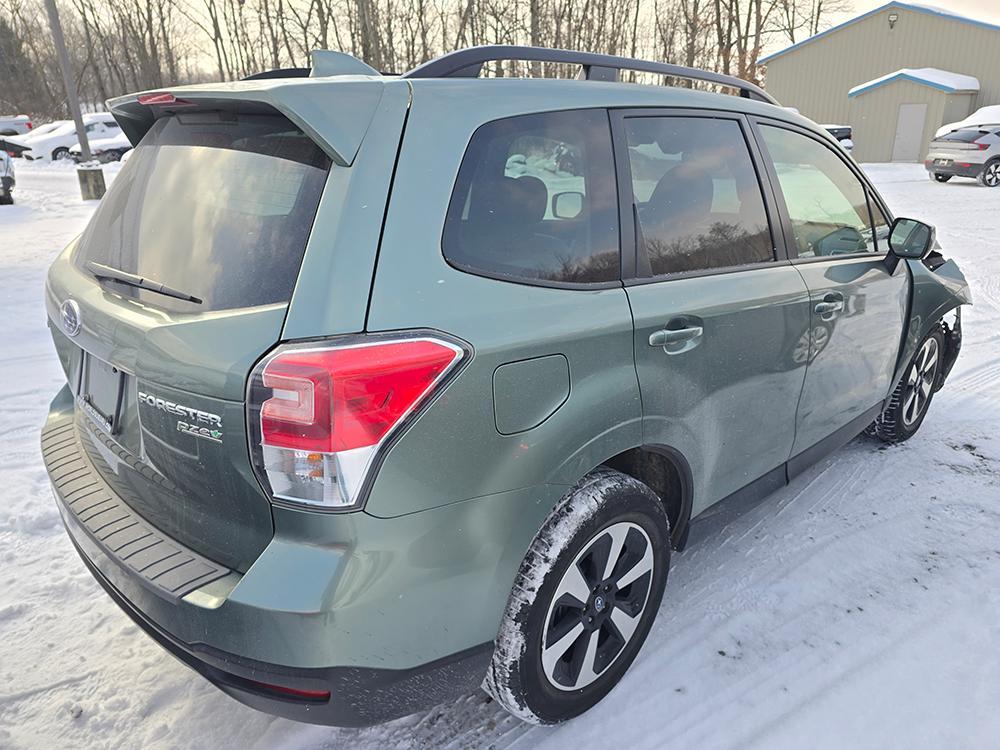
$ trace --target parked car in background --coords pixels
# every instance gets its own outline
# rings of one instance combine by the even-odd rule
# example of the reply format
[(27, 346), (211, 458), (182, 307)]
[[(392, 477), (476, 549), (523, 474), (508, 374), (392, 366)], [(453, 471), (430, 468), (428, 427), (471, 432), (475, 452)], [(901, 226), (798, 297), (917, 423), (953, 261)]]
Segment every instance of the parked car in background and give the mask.
[(0, 115), (0, 136), (8, 136), (28, 133), (32, 130), (33, 124), (30, 117), (26, 115), (8, 116), (4, 116)]
[(851, 126), (828, 124), (821, 126), (836, 139), (845, 150), (850, 151), (853, 149), (853, 130)]
[[(583, 713), (611, 691), (638, 654), (660, 608), (673, 550), (685, 547), (691, 518), (730, 497), (744, 504), (766, 496), (863, 431), (894, 444), (914, 436), (960, 351), (960, 306), (971, 301), (961, 269), (935, 251), (933, 228), (893, 214), (855, 161), (819, 125), (785, 110), (757, 85), (712, 72), (606, 55), (506, 46), (455, 51), (399, 76), (385, 76), (346, 55), (317, 55), (308, 80), (295, 74), (123, 96), (109, 103), (137, 147), (84, 230), (52, 263), (44, 286), (48, 323), (65, 377), (41, 433), (42, 451), (63, 523), (87, 567), (118, 605), (157, 642), (233, 697), (261, 710), (302, 721), (358, 726), (402, 716), (483, 686), (503, 707), (529, 722), (555, 723)], [(477, 79), (485, 65), (512, 59), (581, 66), (585, 80)], [(720, 84), (742, 95), (618, 83), (622, 69)], [(80, 631), (79, 651), (103, 633)]]
[[(119, 130), (116, 134), (103, 138), (94, 138), (88, 140), (92, 157), (102, 162), (110, 162), (119, 161), (125, 153), (132, 149), (132, 145), (126, 135)], [(82, 151), (79, 142), (70, 148), (70, 157), (79, 162), (82, 158)]]
[[(75, 124), (70, 121), (25, 143), (31, 147), (22, 154), (26, 160), (49, 160), (56, 161), (71, 157), (70, 150), (78, 141)], [(84, 125), (89, 139), (101, 139), (122, 133), (120, 127), (111, 114), (105, 113), (90, 113), (83, 116)]]
[(13, 192), (15, 185), (15, 177), (13, 161), (6, 151), (0, 150), (0, 205), (8, 205), (13, 203)]
[(967, 117), (961, 120), (941, 126), (935, 133), (935, 138), (942, 136), (952, 131), (965, 128), (986, 127), (1000, 127), (1000, 105), (989, 105), (979, 109)]
[(1000, 187), (1000, 125), (989, 127), (973, 127), (954, 130), (938, 137), (931, 141), (925, 161), (925, 166), (931, 179), (943, 183), (956, 176), (974, 178), (982, 185), (989, 187)]
[(28, 147), (23, 145), (18, 141), (16, 136), (0, 136), (0, 151), (4, 152), (9, 156), (13, 158), (21, 157), (21, 155)]
[(27, 133), (19, 135), (11, 136), (7, 139), (20, 144), (25, 145), (42, 136), (53, 132), (71, 122), (66, 120), (58, 120), (36, 126)]

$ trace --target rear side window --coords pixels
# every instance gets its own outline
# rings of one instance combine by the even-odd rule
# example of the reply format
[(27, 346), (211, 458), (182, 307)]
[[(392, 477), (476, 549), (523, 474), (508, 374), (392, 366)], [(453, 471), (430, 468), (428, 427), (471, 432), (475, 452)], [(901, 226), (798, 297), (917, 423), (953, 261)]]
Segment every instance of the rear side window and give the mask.
[(641, 245), (645, 247), (652, 275), (661, 275), (754, 264), (773, 260), (773, 245), (759, 182), (740, 124), (735, 120), (689, 117), (642, 117), (626, 119), (626, 128), (633, 194), (641, 232)]
[[(862, 182), (832, 149), (809, 137), (783, 128), (761, 125), (760, 130), (774, 164), (791, 223), (799, 257), (818, 257), (876, 251), (876, 242), (869, 211), (867, 192)], [(881, 224), (887, 223), (879, 211)]]
[(603, 109), (527, 115), (488, 123), (475, 132), (462, 162), (446, 218), (441, 247), (448, 262), (470, 272), (528, 282), (599, 283), (620, 279), (619, 229), (615, 179), (609, 121)]
[(199, 312), (288, 302), (292, 292), (331, 162), (324, 152), (290, 121), (278, 115), (191, 112), (158, 119), (139, 144), (99, 206), (76, 251), (74, 262), (86, 272), (89, 260), (141, 276), (202, 299), (202, 304), (179, 300), (110, 281), (116, 292), (168, 310)]

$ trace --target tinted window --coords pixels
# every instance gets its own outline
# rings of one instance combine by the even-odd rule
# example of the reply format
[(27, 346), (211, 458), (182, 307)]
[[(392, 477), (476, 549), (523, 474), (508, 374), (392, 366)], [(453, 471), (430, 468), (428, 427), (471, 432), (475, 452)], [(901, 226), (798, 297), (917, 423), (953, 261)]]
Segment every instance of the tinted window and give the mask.
[(658, 275), (744, 265), (773, 260), (773, 246), (759, 183), (741, 127), (733, 120), (679, 117), (644, 117), (626, 119), (626, 125), (633, 194), (638, 214), (642, 245), (646, 249), (652, 274)]
[(597, 109), (523, 116), (488, 123), (476, 131), (464, 157), (446, 219), (442, 245), (446, 259), (463, 269), (525, 280), (568, 282), (605, 282), (620, 279), (618, 215), (610, 131), (606, 113)]
[(871, 224), (866, 191), (861, 181), (833, 150), (814, 139), (786, 129), (762, 125), (761, 132), (774, 164), (787, 208), (799, 257), (829, 256), (874, 251), (876, 246)]
[(934, 140), (938, 141), (967, 143), (972, 143), (989, 134), (989, 131), (975, 129), (973, 130), (962, 130), (954, 131)]
[(84, 271), (89, 260), (149, 278), (205, 300), (200, 306), (108, 281), (122, 295), (136, 297), (151, 305), (188, 312), (253, 306), (289, 301), (330, 165), (329, 157), (284, 117), (263, 115), (227, 116), (194, 112), (158, 119), (144, 137), (101, 202), (76, 251), (75, 261)]

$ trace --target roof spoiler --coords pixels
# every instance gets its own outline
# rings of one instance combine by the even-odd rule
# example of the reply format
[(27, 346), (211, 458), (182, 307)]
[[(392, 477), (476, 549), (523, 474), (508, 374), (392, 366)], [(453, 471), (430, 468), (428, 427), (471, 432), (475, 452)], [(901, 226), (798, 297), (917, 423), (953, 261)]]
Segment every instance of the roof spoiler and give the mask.
[(132, 144), (136, 146), (158, 117), (176, 114), (181, 115), (191, 107), (204, 110), (279, 113), (300, 128), (312, 139), (340, 166), (352, 165), (384, 92), (385, 80), (355, 79), (341, 83), (324, 79), (299, 77), (282, 83), (263, 81), (257, 86), (239, 83), (197, 85), (124, 96), (109, 100), (108, 107)]

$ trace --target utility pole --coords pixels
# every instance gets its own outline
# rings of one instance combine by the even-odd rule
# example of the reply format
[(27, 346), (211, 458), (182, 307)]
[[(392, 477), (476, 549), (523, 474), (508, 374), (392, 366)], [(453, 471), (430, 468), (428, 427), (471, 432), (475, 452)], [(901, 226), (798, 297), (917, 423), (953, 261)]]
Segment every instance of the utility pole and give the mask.
[[(78, 93), (72, 71), (55, 0), (45, 0), (45, 5), (64, 83), (68, 107), (75, 126), (81, 151), (81, 157), (84, 164), (90, 163), (92, 156), (80, 109)], [(78, 173), (83, 200), (97, 199), (103, 196), (105, 189), (103, 172), (100, 168), (80, 167)]]

